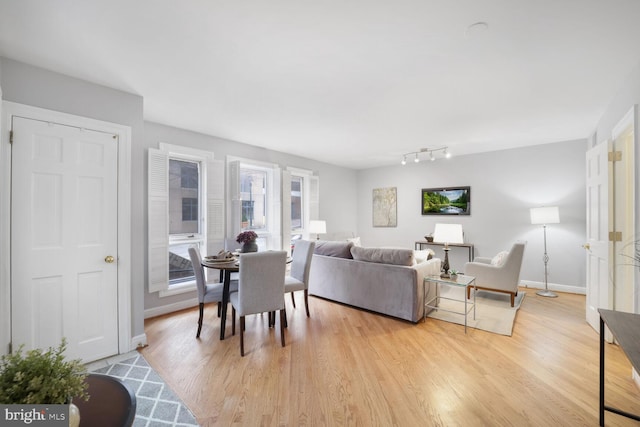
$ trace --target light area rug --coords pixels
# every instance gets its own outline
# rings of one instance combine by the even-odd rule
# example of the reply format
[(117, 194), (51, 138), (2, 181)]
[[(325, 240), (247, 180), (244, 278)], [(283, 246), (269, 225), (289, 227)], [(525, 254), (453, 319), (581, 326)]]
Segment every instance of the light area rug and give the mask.
[(131, 386), (136, 395), (136, 415), (132, 427), (197, 427), (198, 425), (194, 416), (184, 404), (147, 362), (136, 350), (132, 352), (89, 364), (87, 366), (88, 371), (109, 375), (120, 379)]
[[(478, 290), (476, 296), (476, 315), (474, 321), (472, 309), (467, 316), (467, 326), (473, 328), (511, 337), (517, 312), (521, 305), (526, 293), (520, 290), (514, 301), (514, 307), (510, 307), (510, 296), (506, 294)], [(441, 309), (463, 312), (465, 292), (464, 288), (456, 288), (444, 286), (440, 288), (441, 296), (457, 299), (461, 302), (441, 299), (440, 304)], [(426, 316), (432, 319), (436, 319), (458, 324), (464, 325), (464, 315), (453, 313), (442, 310), (434, 310)], [(469, 302), (473, 301), (473, 291)]]

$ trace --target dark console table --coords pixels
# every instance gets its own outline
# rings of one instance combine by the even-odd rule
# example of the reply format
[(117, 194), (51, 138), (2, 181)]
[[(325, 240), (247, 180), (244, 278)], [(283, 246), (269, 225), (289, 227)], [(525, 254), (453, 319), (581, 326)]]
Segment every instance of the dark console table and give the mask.
[(630, 361), (634, 369), (640, 373), (640, 314), (628, 313), (604, 309), (598, 309), (600, 316), (600, 389), (599, 416), (599, 425), (604, 427), (604, 421), (605, 411), (612, 412), (635, 420), (640, 421), (640, 416), (626, 412), (616, 408), (605, 405), (604, 393), (605, 389), (605, 323), (615, 339)]
[[(454, 243), (448, 243), (448, 247), (462, 247), (468, 249), (468, 258), (470, 262), (473, 261), (474, 255), (474, 245), (470, 243), (464, 243), (460, 244)], [(415, 241), (415, 250), (422, 250), (423, 247), (436, 246), (444, 247), (445, 244), (440, 242), (430, 242), (426, 241)]]

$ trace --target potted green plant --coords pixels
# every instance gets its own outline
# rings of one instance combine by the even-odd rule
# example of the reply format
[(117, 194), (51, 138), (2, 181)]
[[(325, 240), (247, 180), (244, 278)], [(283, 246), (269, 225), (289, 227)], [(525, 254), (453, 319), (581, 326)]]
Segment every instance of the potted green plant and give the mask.
[(66, 339), (63, 338), (61, 344), (56, 348), (50, 348), (46, 351), (39, 349), (23, 352), (23, 346), (19, 347), (16, 352), (0, 357), (0, 403), (7, 404), (70, 404), (72, 398), (88, 399), (86, 377), (86, 368), (79, 359), (75, 360), (67, 360), (64, 355), (66, 348)]

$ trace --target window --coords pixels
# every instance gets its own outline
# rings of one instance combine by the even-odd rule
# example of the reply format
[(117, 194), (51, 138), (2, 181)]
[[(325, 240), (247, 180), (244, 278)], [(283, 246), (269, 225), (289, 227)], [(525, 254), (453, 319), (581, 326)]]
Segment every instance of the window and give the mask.
[(304, 229), (303, 202), (304, 194), (303, 189), (304, 179), (302, 176), (291, 176), (291, 230), (294, 231)]
[(199, 220), (201, 216), (200, 212), (201, 200), (201, 163), (197, 161), (174, 158), (170, 155), (169, 163), (169, 284), (172, 285), (195, 280), (193, 267), (187, 249), (195, 244), (199, 249), (204, 240), (200, 229), (201, 225)]
[(263, 170), (240, 166), (240, 195), (242, 202), (242, 209), (241, 230), (267, 230), (267, 172)]
[(190, 247), (197, 247), (203, 256), (217, 252), (224, 247), (224, 163), (213, 159), (213, 153), (190, 148), (160, 143), (160, 149), (150, 148), (148, 154), (148, 286), (149, 292), (159, 292), (161, 297), (195, 289), (195, 280), (193, 268), (188, 251)]
[(298, 239), (308, 238), (307, 226), (310, 220), (318, 218), (318, 199), (319, 177), (310, 170), (288, 167), (282, 174), (283, 199), (282, 212), (283, 223), (282, 236), (283, 242), (290, 242), (292, 249)]
[(282, 210), (281, 195), (282, 185), (280, 168), (275, 164), (247, 159), (227, 156), (228, 182), (228, 195), (229, 203), (227, 227), (227, 238), (233, 238), (243, 231), (250, 230), (255, 231), (258, 235), (257, 242), (260, 250), (280, 250), (282, 246)]

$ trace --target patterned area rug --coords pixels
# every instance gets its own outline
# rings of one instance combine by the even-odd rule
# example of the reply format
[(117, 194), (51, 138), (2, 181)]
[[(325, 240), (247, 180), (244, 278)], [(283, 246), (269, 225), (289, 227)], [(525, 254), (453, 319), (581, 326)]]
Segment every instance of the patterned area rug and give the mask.
[[(467, 318), (467, 326), (472, 328), (479, 329), (502, 335), (511, 336), (517, 312), (521, 305), (526, 293), (520, 290), (514, 301), (514, 307), (510, 307), (510, 298), (507, 294), (478, 290), (476, 297), (476, 317), (474, 321), (473, 316), (473, 310), (470, 311)], [(464, 316), (460, 314), (445, 311), (445, 310), (456, 311), (464, 311), (464, 302), (446, 300), (442, 299), (440, 305), (443, 310), (433, 311), (426, 317), (464, 325)], [(443, 287), (441, 291), (443, 296), (464, 301), (464, 288), (459, 288)], [(473, 295), (472, 297), (468, 302), (473, 302)]]
[(135, 392), (137, 401), (136, 414), (133, 426), (138, 427), (174, 426), (179, 427), (198, 426), (194, 416), (163, 380), (137, 351), (90, 364), (87, 367), (90, 372), (105, 374), (119, 378), (129, 385)]

